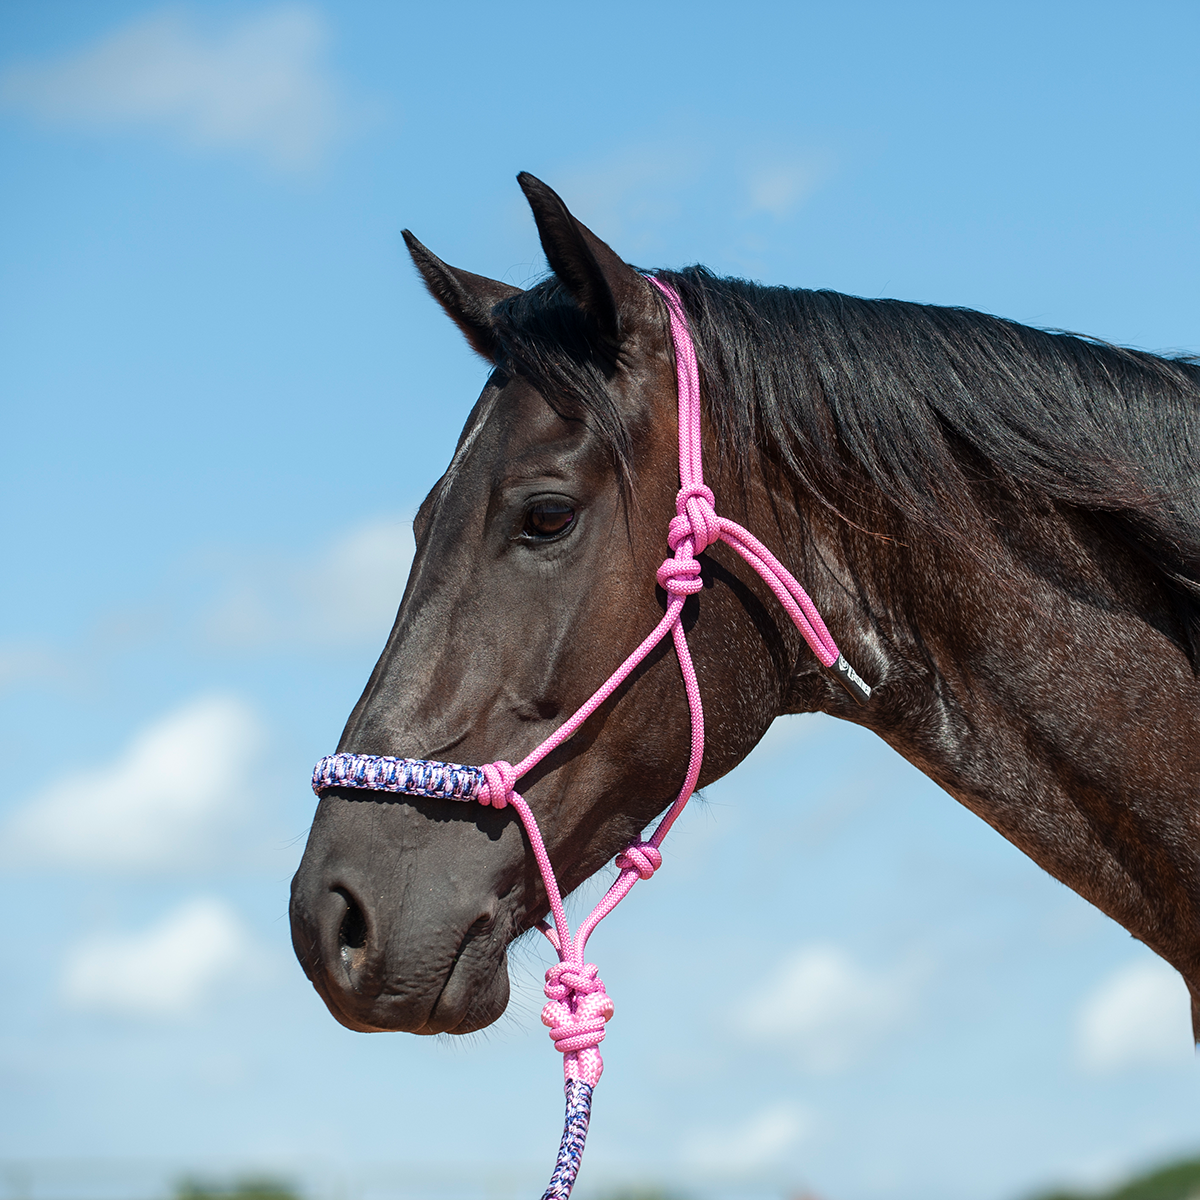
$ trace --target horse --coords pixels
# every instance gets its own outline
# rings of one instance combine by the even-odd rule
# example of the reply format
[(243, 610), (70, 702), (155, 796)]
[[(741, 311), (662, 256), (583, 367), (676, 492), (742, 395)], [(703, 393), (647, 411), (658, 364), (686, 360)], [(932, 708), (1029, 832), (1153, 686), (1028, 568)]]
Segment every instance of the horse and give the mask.
[[(720, 542), (699, 554), (701, 586), (681, 614), (707, 713), (701, 788), (735, 768), (780, 714), (822, 712), (867, 727), (1035, 861), (1175, 966), (1190, 988), (1195, 1032), (1200, 1028), (1200, 360), (1127, 349), (1073, 333), (1039, 330), (971, 310), (755, 284), (694, 267), (653, 273), (679, 297), (696, 347), (703, 403), (703, 455), (717, 505), (754, 533), (804, 586), (871, 691), (865, 704), (847, 691), (780, 610), (766, 582)], [(590, 231), (547, 184), (519, 175), (552, 274), (525, 290), (446, 265), (405, 230), (404, 238), (424, 285), (492, 369), (445, 471), (415, 515), (416, 556), (391, 634), (341, 737), (339, 752), (482, 764), (526, 754), (575, 712), (662, 617), (668, 598), (655, 578), (678, 487), (675, 359), (662, 291)], [(545, 918), (550, 902), (521, 824), (509, 810), (340, 786), (324, 788), (291, 894), (291, 928), (298, 960), (335, 1019), (353, 1030), (468, 1034), (497, 1020), (508, 1003), (507, 945)], [(522, 787), (564, 894), (601, 869), (675, 799), (689, 755), (689, 708), (668, 641), (660, 644), (565, 742), (526, 775)]]

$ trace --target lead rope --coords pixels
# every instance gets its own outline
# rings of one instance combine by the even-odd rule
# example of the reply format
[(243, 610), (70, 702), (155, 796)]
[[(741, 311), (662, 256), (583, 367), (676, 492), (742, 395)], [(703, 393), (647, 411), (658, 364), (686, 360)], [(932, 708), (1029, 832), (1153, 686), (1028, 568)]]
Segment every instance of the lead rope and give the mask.
[[(523, 825), (546, 889), (552, 923), (537, 923), (557, 953), (559, 962), (546, 971), (546, 1003), (540, 1016), (563, 1059), (566, 1102), (564, 1129), (554, 1170), (542, 1200), (566, 1200), (571, 1195), (585, 1145), (593, 1091), (604, 1070), (599, 1048), (614, 1009), (594, 964), (583, 961), (590, 934), (641, 879), (649, 879), (662, 864), (660, 845), (696, 788), (704, 753), (704, 713), (698, 681), (680, 617), (687, 597), (702, 590), (701, 566), (696, 556), (719, 540), (731, 546), (767, 583), (822, 665), (831, 670), (858, 701), (865, 702), (872, 692), (842, 656), (807, 593), (762, 543), (738, 524), (715, 513), (713, 492), (703, 482), (699, 375), (695, 350), (678, 293), (658, 278), (646, 277), (666, 298), (676, 361), (679, 415), (680, 488), (666, 538), (673, 555), (660, 566), (655, 576), (668, 595), (666, 611), (655, 628), (575, 714), (515, 766), (503, 760), (477, 767), (422, 760), (342, 753), (321, 758), (313, 772), (313, 791), (345, 786), (476, 802), (499, 809), (512, 806)], [(514, 783), (570, 738), (615, 691), (669, 632), (673, 640), (690, 711), (691, 745), (683, 787), (649, 839), (630, 846), (615, 858), (619, 876), (572, 936), (558, 883), (533, 813)]]

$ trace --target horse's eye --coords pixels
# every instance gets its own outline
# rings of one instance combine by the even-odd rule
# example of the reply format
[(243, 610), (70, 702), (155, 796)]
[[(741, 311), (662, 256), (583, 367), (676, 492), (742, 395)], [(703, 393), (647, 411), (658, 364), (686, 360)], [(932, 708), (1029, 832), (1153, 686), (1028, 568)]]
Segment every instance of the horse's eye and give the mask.
[(562, 501), (552, 500), (545, 500), (535, 503), (526, 516), (522, 532), (526, 537), (543, 539), (557, 536), (565, 532), (571, 525), (575, 516), (575, 511), (570, 505)]

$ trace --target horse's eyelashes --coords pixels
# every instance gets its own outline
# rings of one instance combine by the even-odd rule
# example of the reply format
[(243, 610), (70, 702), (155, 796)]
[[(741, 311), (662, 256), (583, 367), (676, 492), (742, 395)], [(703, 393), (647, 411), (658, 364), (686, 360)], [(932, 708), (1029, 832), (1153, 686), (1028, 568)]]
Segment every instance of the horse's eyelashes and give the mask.
[(566, 533), (575, 520), (575, 509), (565, 501), (553, 500), (543, 500), (534, 504), (527, 512), (522, 530), (523, 537), (532, 539), (543, 540), (560, 536)]

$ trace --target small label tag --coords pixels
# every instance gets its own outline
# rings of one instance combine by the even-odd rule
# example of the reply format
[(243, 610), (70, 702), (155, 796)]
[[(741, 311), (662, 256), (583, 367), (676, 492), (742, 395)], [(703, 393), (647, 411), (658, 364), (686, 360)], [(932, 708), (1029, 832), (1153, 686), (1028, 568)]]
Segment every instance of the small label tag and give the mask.
[(839, 680), (854, 699), (861, 704), (868, 703), (872, 694), (872, 687), (868, 685), (840, 653), (834, 665), (834, 669)]

